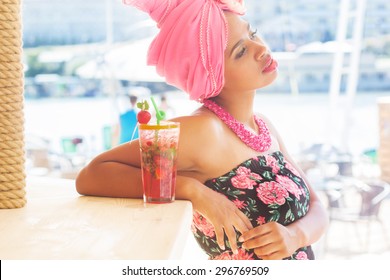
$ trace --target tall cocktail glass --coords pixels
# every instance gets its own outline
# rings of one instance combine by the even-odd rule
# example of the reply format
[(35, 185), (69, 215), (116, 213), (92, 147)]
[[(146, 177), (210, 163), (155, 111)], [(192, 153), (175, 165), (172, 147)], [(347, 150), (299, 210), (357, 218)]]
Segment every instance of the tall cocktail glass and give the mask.
[(163, 121), (158, 124), (138, 124), (139, 132), (139, 137), (141, 160), (142, 180), (143, 186), (144, 202), (149, 203), (166, 203), (173, 202), (175, 198), (176, 179), (177, 169), (177, 157), (180, 126), (180, 123)]

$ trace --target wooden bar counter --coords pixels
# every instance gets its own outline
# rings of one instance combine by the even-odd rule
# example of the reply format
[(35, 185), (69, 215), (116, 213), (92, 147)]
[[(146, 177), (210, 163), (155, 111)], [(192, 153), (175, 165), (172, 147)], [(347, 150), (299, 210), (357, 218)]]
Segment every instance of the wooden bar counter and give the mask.
[(75, 189), (74, 180), (33, 177), (26, 180), (27, 203), (24, 208), (16, 209), (0, 209), (0, 259), (48, 259), (73, 260), (88, 259), (92, 260), (101, 259), (109, 260), (119, 259), (124, 260), (161, 259), (180, 259), (188, 237), (192, 218), (192, 204), (188, 201), (178, 201), (168, 204), (144, 204), (141, 199), (101, 198), (103, 197), (80, 196)]

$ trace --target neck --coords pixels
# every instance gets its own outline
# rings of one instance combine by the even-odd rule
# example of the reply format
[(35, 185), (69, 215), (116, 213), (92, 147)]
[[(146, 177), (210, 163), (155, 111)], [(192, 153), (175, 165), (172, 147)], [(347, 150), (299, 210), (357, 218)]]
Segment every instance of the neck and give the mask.
[(253, 118), (254, 113), (253, 112), (253, 108), (255, 93), (254, 91), (249, 93), (244, 93), (236, 94), (238, 93), (221, 94), (214, 98), (212, 100), (225, 110), (231, 114), (236, 120), (242, 123), (246, 126), (254, 130), (256, 130), (257, 127)]
[[(245, 99), (235, 100), (239, 103), (226, 102), (226, 100), (222, 98), (214, 98), (214, 100), (205, 100), (204, 106), (211, 111), (235, 133), (239, 139), (249, 147), (256, 151), (261, 152), (267, 151), (271, 145), (271, 139), (269, 131), (265, 123), (261, 119), (254, 116), (252, 109), (249, 105), (253, 105), (253, 99), (243, 98)], [(253, 123), (253, 125), (245, 125), (245, 123), (236, 119), (233, 115), (234, 114), (243, 118), (250, 118), (247, 123)], [(228, 112), (229, 108), (231, 112)]]

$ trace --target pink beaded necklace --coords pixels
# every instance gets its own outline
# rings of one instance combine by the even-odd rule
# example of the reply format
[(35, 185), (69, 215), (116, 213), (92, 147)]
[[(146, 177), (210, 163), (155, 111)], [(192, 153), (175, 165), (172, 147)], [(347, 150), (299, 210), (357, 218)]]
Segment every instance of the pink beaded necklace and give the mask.
[(231, 114), (211, 100), (207, 99), (203, 101), (203, 105), (211, 111), (227, 125), (246, 145), (256, 151), (261, 152), (265, 152), (270, 148), (271, 144), (271, 140), (270, 133), (264, 121), (255, 115), (254, 114), (254, 119), (259, 128), (259, 133), (258, 135), (246, 129), (244, 125), (236, 120)]

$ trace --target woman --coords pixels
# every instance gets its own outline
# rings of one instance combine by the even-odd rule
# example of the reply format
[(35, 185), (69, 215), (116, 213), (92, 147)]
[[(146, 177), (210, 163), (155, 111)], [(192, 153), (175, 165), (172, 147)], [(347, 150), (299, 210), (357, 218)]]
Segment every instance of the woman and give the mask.
[[(176, 199), (191, 200), (194, 209), (193, 232), (198, 242), (211, 259), (315, 259), (310, 245), (319, 239), (327, 227), (327, 216), (318, 198), (302, 172), (290, 157), (277, 131), (265, 116), (253, 114), (253, 104), (256, 90), (272, 83), (277, 76), (277, 64), (266, 45), (240, 16), (245, 12), (242, 0), (202, 0), (154, 0), (140, 1), (128, 0), (124, 2), (149, 13), (161, 30), (149, 48), (148, 63), (156, 66), (158, 71), (166, 80), (189, 94), (190, 98), (202, 102), (203, 106), (190, 115), (173, 119), (181, 125), (179, 149)], [(76, 183), (78, 192), (85, 195), (142, 198), (139, 148), (138, 141), (132, 141), (99, 155), (79, 173)]]

